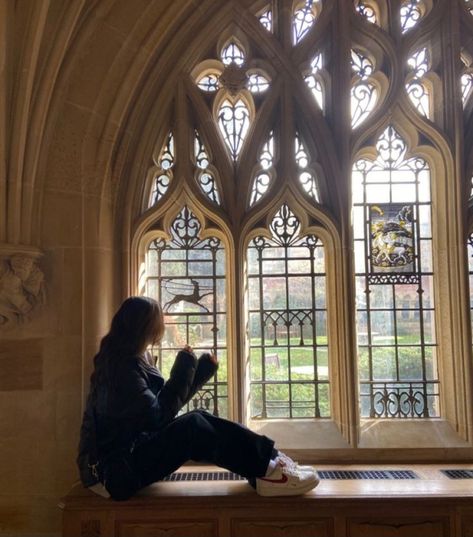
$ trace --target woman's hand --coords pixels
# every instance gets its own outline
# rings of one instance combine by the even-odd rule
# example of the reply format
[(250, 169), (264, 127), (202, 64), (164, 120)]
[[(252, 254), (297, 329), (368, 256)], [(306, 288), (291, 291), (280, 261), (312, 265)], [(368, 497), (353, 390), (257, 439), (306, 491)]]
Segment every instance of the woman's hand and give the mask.
[(189, 345), (186, 344), (183, 349), (184, 350), (187, 352), (192, 353), (193, 353), (193, 348)]

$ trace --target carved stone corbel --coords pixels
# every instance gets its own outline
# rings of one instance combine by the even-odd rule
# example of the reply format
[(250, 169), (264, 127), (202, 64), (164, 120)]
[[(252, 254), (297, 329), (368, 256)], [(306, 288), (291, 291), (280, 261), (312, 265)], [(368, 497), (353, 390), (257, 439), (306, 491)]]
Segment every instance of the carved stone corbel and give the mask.
[(45, 303), (45, 293), (44, 274), (39, 265), (39, 260), (42, 255), (41, 251), (33, 247), (18, 245), (0, 244), (0, 326), (16, 324), (28, 321), (35, 310)]

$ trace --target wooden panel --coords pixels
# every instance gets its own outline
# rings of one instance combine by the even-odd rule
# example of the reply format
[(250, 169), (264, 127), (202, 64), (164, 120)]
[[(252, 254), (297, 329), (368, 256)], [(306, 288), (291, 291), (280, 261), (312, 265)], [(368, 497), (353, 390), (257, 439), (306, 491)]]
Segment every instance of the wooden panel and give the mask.
[(312, 518), (302, 519), (297, 517), (297, 520), (292, 519), (274, 519), (268, 520), (234, 519), (232, 522), (232, 537), (331, 537), (333, 534), (333, 525), (331, 519)]
[(42, 352), (42, 339), (8, 340), (3, 339), (0, 343), (0, 391), (27, 390), (31, 390), (42, 389), (42, 365), (43, 361)]
[(447, 537), (450, 535), (449, 526), (449, 520), (446, 518), (430, 517), (416, 518), (410, 518), (398, 517), (400, 518), (372, 519), (352, 519), (347, 520), (347, 537)]
[(175, 520), (157, 520), (142, 521), (116, 521), (115, 537), (218, 537), (218, 520), (187, 520), (183, 521)]
[(463, 516), (461, 522), (462, 533), (461, 534), (462, 537), (473, 537), (473, 514), (471, 515)]

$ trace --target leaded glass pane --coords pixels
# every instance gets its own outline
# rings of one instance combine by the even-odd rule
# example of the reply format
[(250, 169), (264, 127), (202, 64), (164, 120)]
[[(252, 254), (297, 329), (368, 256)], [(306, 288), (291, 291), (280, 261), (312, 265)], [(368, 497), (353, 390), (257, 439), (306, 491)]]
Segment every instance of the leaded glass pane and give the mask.
[(293, 43), (295, 44), (299, 43), (308, 32), (315, 22), (321, 4), (320, 0), (307, 0), (302, 4), (300, 3), (296, 8), (293, 15)]
[(242, 99), (238, 99), (235, 103), (225, 98), (218, 111), (218, 122), (219, 128), (230, 151), (233, 160), (237, 159), (247, 134), (250, 123), (250, 115), (248, 107)]
[(219, 359), (219, 368), (213, 379), (206, 384), (187, 405), (186, 410), (203, 408), (219, 416), (228, 417), (227, 370), (227, 340), (226, 336), (227, 310), (225, 286), (225, 262), (224, 249), (219, 239), (212, 237), (205, 239), (200, 239), (201, 223), (186, 205), (172, 224), (169, 241), (159, 237), (152, 241), (147, 251), (145, 294), (154, 298), (162, 305), (165, 317), (166, 330), (161, 344), (151, 350), (157, 358), (157, 365), (166, 378), (168, 376), (178, 350), (187, 344), (192, 346), (197, 355), (203, 352), (215, 352)]
[(261, 93), (265, 91), (269, 88), (270, 82), (265, 76), (260, 73), (248, 73), (248, 80), (247, 87), (250, 92), (255, 93)]
[(320, 202), (317, 181), (314, 172), (309, 167), (309, 158), (305, 147), (298, 134), (297, 133), (295, 141), (295, 158), (299, 171), (299, 181), (305, 192), (311, 196), (316, 202)]
[(248, 259), (248, 283), (250, 367), (250, 403), (252, 419), (293, 418), (317, 418), (330, 416), (328, 347), (324, 248), (319, 239), (312, 235), (301, 237), (300, 232), (300, 222), (287, 205), (283, 205), (272, 221), (270, 227), (272, 238), (258, 237), (251, 241), (247, 251)]
[(356, 50), (352, 50), (351, 57), (351, 62), (352, 70), (355, 75), (352, 85), (351, 92), (351, 105), (352, 125), (353, 129), (363, 122), (369, 115), (375, 106), (377, 99), (377, 90), (375, 86), (369, 79), (374, 70), (373, 63), (364, 55)]
[(430, 70), (430, 60), (428, 52), (426, 48), (423, 48), (412, 55), (408, 60), (408, 65), (411, 71), (411, 74), (407, 83), (406, 84), (406, 89), (409, 97), (419, 113), (429, 118), (430, 116), (430, 93), (428, 87), (423, 79), (424, 75)]
[(245, 51), (234, 41), (230, 41), (223, 49), (221, 53), (221, 59), (225, 66), (226, 65), (235, 64), (240, 67), (244, 64), (245, 60)]
[(267, 191), (270, 185), (274, 171), (272, 168), (273, 166), (274, 150), (274, 141), (273, 132), (271, 132), (268, 141), (264, 144), (259, 157), (259, 164), (262, 170), (257, 173), (253, 182), (250, 200), (250, 207), (252, 206), (261, 199)]
[(305, 75), (304, 79), (307, 85), (311, 91), (317, 103), (322, 111), (324, 110), (324, 95), (322, 78), (320, 72), (323, 65), (323, 61), (322, 54), (317, 54), (312, 60), (310, 64), (311, 68), (310, 72)]
[(219, 79), (219, 72), (210, 72), (201, 76), (197, 81), (198, 87), (204, 91), (211, 93), (211, 92), (215, 92), (220, 88)]
[(260, 22), (264, 27), (267, 31), (272, 32), (272, 12), (269, 8), (263, 12), (259, 17)]
[[(407, 147), (394, 128), (388, 127), (376, 144), (377, 158), (373, 161), (362, 159), (355, 163), (354, 176), (362, 194), (352, 203), (356, 220), (355, 251), (357, 326), (359, 353), (361, 416), (375, 418), (426, 418), (439, 416), (439, 383), (435, 359), (436, 353), (435, 316), (433, 301), (433, 281), (430, 195), (421, 200), (421, 184), (430, 191), (430, 173), (427, 164), (417, 157), (407, 158)], [(380, 199), (376, 200), (376, 193), (382, 194)]]
[(368, 20), (370, 23), (377, 24), (376, 13), (372, 6), (362, 0), (355, 0), (355, 8), (357, 12)]
[(166, 141), (160, 153), (156, 163), (158, 169), (153, 184), (150, 196), (149, 207), (153, 206), (164, 196), (168, 189), (172, 176), (172, 169), (175, 163), (174, 144), (174, 139), (172, 133), (169, 133), (166, 139)]
[(402, 33), (406, 32), (418, 24), (418, 23), (424, 15), (425, 9), (422, 0), (406, 0), (401, 4), (400, 15), (401, 23), (401, 27)]
[(209, 168), (209, 157), (202, 141), (197, 131), (195, 132), (194, 149), (195, 160), (198, 170), (198, 180), (202, 190), (208, 198), (216, 204), (220, 204), (220, 198), (216, 181), (213, 173)]
[(464, 106), (467, 102), (472, 92), (473, 86), (473, 73), (469, 72), (461, 74), (461, 84), (462, 102)]

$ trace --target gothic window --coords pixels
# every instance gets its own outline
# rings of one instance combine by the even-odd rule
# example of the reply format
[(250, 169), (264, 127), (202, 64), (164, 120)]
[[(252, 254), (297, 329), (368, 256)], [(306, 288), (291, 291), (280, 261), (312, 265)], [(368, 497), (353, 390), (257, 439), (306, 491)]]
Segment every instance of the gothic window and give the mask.
[(301, 236), (300, 222), (287, 205), (283, 205), (270, 224), (271, 238), (259, 236), (252, 240), (248, 248), (248, 288), (249, 292), (248, 313), (250, 356), (251, 408), (251, 419), (292, 418), (317, 418), (330, 416), (327, 332), (327, 322), (324, 250), (322, 243), (315, 235)]
[[(388, 127), (376, 144), (377, 156), (375, 160), (360, 159), (354, 164), (353, 185), (358, 343), (359, 353), (361, 414), (368, 417), (436, 417), (440, 415), (439, 400), (439, 382), (437, 373), (431, 214), (430, 173), (427, 163), (417, 157), (407, 157), (407, 145), (393, 127)], [(416, 297), (414, 301), (407, 300), (412, 296)]]
[[(162, 73), (156, 102), (169, 104), (165, 111), (156, 105), (143, 132), (154, 132), (145, 157), (136, 158), (136, 175), (132, 218), (127, 219), (133, 261), (130, 280), (163, 304), (168, 328), (160, 348), (153, 349), (165, 374), (169, 371), (176, 349), (188, 342), (199, 352), (214, 350), (221, 360), (218, 373), (189, 405), (240, 421), (277, 439), (284, 448), (305, 449), (314, 456), (323, 450), (365, 447), (392, 451), (416, 438), (418, 423), (428, 431), (421, 447), (444, 447), (454, 437), (459, 444), (472, 435), (468, 419), (469, 356), (465, 356), (468, 308), (458, 245), (464, 242), (465, 205), (460, 193), (471, 187), (462, 170), (471, 170), (469, 150), (473, 133), (470, 120), (472, 84), (470, 0), (460, 0), (451, 11), (437, 0), (355, 0), (345, 3), (332, 0), (277, 0), (238, 2), (215, 2), (215, 20), (206, 20), (201, 34), (195, 21), (177, 65)], [(336, 33), (340, 28), (347, 32), (343, 39)]]
[(153, 297), (162, 305), (165, 316), (166, 331), (163, 340), (158, 348), (153, 349), (159, 369), (167, 377), (174, 361), (176, 349), (182, 348), (186, 344), (191, 345), (198, 356), (201, 352), (214, 352), (219, 358), (219, 368), (215, 376), (187, 405), (187, 409), (204, 408), (216, 415), (224, 417), (228, 415), (227, 370), (226, 358), (227, 354), (226, 327), (227, 320), (226, 303), (225, 255), (221, 241), (215, 237), (201, 238), (201, 223), (188, 207), (184, 206), (171, 225), (169, 232), (170, 238), (159, 237), (152, 240), (148, 246), (146, 258), (146, 279), (143, 291), (146, 295)]

